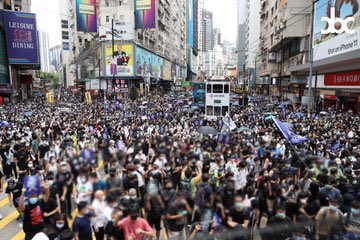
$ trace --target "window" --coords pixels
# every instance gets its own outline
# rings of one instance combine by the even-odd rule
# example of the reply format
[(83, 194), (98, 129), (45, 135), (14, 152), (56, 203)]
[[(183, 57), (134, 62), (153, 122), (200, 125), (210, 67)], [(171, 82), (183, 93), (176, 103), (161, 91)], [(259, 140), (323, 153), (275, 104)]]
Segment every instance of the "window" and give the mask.
[(223, 93), (223, 85), (221, 84), (214, 84), (213, 87), (213, 93)]
[(211, 116), (212, 114), (213, 116), (213, 106), (207, 106), (206, 110), (206, 114)]
[(214, 109), (214, 115), (217, 116), (221, 116), (221, 106), (215, 106)]
[(222, 116), (225, 116), (228, 111), (229, 113), (229, 109), (228, 106), (223, 106), (222, 109)]
[(107, 23), (110, 22), (109, 16), (106, 16), (106, 21)]
[(120, 15), (119, 19), (122, 20), (124, 20), (124, 15)]
[(69, 32), (67, 31), (62, 31), (62, 39), (67, 40), (69, 40)]
[(213, 85), (209, 84), (207, 86), (207, 93), (212, 93), (212, 86)]
[(224, 93), (229, 93), (229, 86), (230, 85), (226, 84), (224, 86)]
[(63, 29), (68, 29), (68, 20), (61, 20), (61, 25)]

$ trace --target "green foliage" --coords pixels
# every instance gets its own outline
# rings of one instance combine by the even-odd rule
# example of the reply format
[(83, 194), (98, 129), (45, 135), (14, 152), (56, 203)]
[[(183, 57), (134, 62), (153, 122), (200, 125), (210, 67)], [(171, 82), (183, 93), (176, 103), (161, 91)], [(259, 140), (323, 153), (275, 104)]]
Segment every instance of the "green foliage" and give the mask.
[(131, 86), (129, 94), (130, 99), (134, 101), (135, 100), (138, 98), (138, 91), (136, 87), (135, 86)]
[(54, 89), (58, 89), (60, 86), (59, 79), (59, 75), (56, 73), (40, 72), (40, 79), (45, 79), (51, 81), (52, 85), (52, 86)]

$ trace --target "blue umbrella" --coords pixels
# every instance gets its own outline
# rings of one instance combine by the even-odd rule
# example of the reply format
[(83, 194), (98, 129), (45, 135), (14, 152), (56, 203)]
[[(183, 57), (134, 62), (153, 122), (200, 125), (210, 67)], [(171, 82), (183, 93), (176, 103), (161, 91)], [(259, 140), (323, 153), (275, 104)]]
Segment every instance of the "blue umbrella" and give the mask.
[(1, 121), (0, 123), (0, 127), (8, 127), (12, 125), (10, 123), (5, 121)]
[(190, 107), (194, 110), (196, 110), (200, 108), (197, 106), (194, 106)]
[(24, 112), (24, 116), (28, 116), (27, 117), (32, 115), (33, 114), (30, 110), (29, 112)]

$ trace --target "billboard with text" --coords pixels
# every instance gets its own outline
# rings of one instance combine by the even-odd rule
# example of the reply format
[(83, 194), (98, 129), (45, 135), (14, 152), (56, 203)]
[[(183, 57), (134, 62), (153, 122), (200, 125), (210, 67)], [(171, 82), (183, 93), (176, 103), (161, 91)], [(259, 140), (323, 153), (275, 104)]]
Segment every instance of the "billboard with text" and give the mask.
[(105, 46), (105, 50), (106, 72), (106, 76), (112, 76), (112, 75), (125, 77), (123, 76), (133, 76), (134, 74), (134, 69), (133, 71), (134, 66), (133, 47), (131, 44), (115, 44), (114, 47), (114, 57), (113, 59), (112, 45), (110, 44), (106, 44)]
[(97, 32), (97, 25), (96, 4), (96, 0), (76, 0), (76, 13), (77, 31), (82, 32)]
[(154, 0), (135, 0), (135, 29), (144, 29), (155, 28), (156, 26), (156, 1)]
[(39, 54), (38, 49), (37, 34), (36, 15), (31, 13), (16, 12), (8, 11), (4, 11), (4, 23), (7, 39), (7, 46), (8, 52), (9, 64), (16, 65), (39, 65)]
[[(314, 60), (320, 60), (356, 50), (360, 49), (360, 12), (359, 8), (360, 0), (345, 1), (343, 0), (320, 0), (315, 4), (314, 27), (313, 45), (314, 51)], [(354, 32), (352, 34), (346, 33), (350, 31)], [(329, 33), (325, 32), (330, 29)], [(353, 22), (351, 18), (353, 18)]]

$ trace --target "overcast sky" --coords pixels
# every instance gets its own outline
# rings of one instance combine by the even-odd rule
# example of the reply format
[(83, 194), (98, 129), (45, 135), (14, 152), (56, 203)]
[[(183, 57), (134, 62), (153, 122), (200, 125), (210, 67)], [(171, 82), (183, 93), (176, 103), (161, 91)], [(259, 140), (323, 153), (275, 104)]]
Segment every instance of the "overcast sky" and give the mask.
[[(37, 14), (37, 20), (38, 28), (45, 31), (49, 33), (49, 46), (52, 47), (56, 45), (61, 44), (61, 31), (60, 26), (59, 7), (58, 0), (32, 0), (32, 12)], [(235, 42), (236, 38), (236, 0), (204, 0), (204, 8), (213, 12), (214, 16), (214, 27), (218, 27), (222, 29), (223, 38), (230, 41)]]

